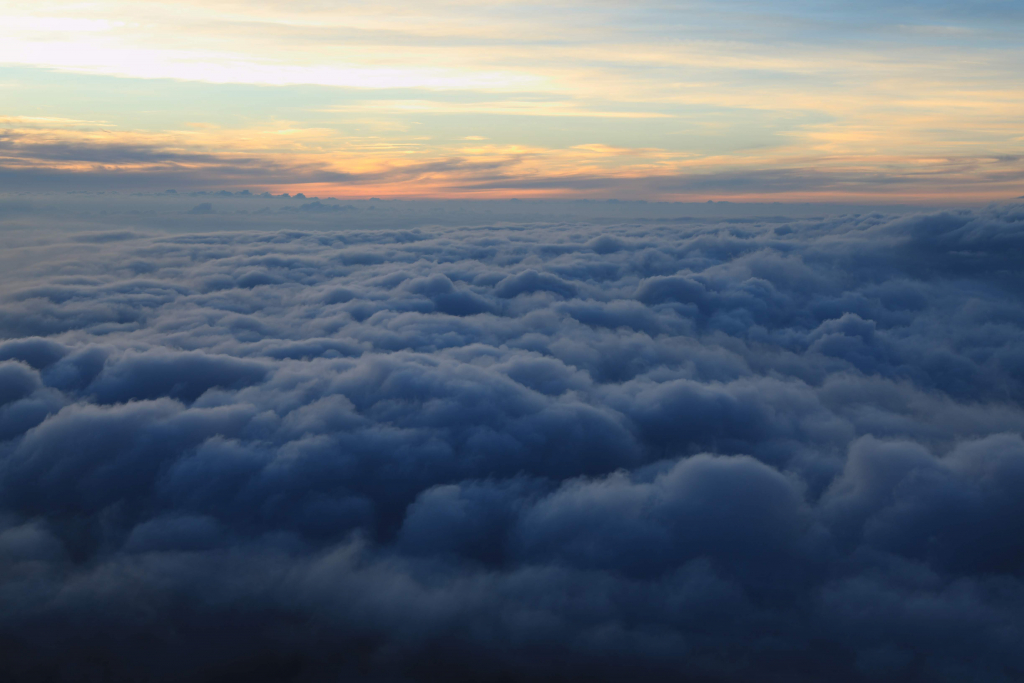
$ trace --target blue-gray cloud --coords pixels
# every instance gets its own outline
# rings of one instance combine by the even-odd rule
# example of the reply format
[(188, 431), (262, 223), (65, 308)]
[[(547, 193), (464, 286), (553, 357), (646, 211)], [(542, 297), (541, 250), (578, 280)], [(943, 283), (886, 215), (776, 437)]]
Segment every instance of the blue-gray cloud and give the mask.
[[(926, 170), (907, 168), (872, 170), (798, 166), (707, 172), (618, 176), (588, 173), (548, 174), (523, 171), (517, 155), (485, 161), (456, 156), (361, 173), (339, 171), (322, 160), (247, 154), (221, 154), (142, 143), (50, 141), (20, 131), (0, 131), (0, 182), (7, 191), (46, 192), (57, 190), (87, 191), (111, 188), (154, 191), (174, 187), (192, 190), (214, 187), (286, 186), (316, 183), (355, 188), (373, 183), (410, 187), (427, 179), (444, 190), (460, 194), (498, 191), (547, 192), (656, 197), (679, 195), (730, 196), (817, 192), (825, 196), (849, 193), (881, 196), (912, 187), (933, 189), (942, 184), (952, 191), (1005, 187), (1009, 199), (1024, 180), (1024, 159), (1018, 155), (950, 156), (940, 165), (931, 164)], [(311, 202), (299, 209), (306, 212), (338, 211), (343, 209)], [(0, 217), (13, 210), (25, 210), (21, 203), (0, 204)]]
[[(0, 328), (0, 651), (13, 680), (369, 680), (1013, 681), (1024, 677), (1024, 332), (1023, 207), (898, 216), (875, 213), (816, 219), (607, 223), (557, 220), (446, 227), (337, 227), (336, 214), (370, 216), (362, 204), (357, 210), (296, 212), (291, 227), (274, 229), (173, 232), (145, 227), (96, 233), (41, 228), (7, 234)], [(188, 215), (196, 199), (183, 197), (177, 221), (222, 220), (222, 214)]]

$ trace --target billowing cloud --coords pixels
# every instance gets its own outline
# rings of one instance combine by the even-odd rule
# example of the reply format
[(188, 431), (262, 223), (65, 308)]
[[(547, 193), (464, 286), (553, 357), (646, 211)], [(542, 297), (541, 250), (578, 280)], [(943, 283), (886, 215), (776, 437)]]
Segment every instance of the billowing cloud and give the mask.
[[(210, 214), (188, 196), (177, 199), (176, 220), (234, 229), (197, 233), (153, 229), (140, 213), (135, 228), (98, 233), (37, 229), (7, 235), (0, 327), (0, 649), (13, 680), (400, 680), (1014, 681), (1024, 673), (1024, 329), (1021, 206), (900, 216), (871, 213), (812, 219), (590, 222), (571, 219), (430, 227), (371, 222), (369, 206), (238, 217), (220, 209), (257, 199), (209, 197)], [(294, 207), (340, 205), (302, 197)]]

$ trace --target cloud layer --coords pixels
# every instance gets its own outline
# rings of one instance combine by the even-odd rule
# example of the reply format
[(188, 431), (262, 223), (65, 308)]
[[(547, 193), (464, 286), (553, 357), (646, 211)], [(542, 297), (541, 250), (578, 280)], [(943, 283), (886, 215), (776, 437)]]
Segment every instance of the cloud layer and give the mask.
[(34, 233), (6, 251), (0, 326), (0, 651), (13, 680), (366, 680), (1014, 681), (1024, 676), (1024, 318), (1024, 208), (1011, 206), (973, 212), (694, 224), (497, 223), (476, 227), (192, 232)]
[[(83, 130), (63, 130), (70, 124), (61, 119), (49, 127), (34, 121), (22, 121), (23, 128), (0, 129), (0, 183), (7, 192), (98, 191), (160, 191), (168, 187), (192, 191), (223, 187), (222, 192), (255, 187), (263, 188), (345, 196), (504, 198), (519, 195), (530, 197), (635, 197), (705, 201), (709, 197), (836, 201), (927, 202), (931, 205), (1013, 198), (1024, 180), (1024, 154), (991, 153), (949, 154), (942, 159), (890, 165), (883, 171), (836, 159), (811, 163), (807, 159), (733, 163), (691, 167), (670, 163), (665, 150), (620, 148), (599, 144), (564, 145), (562, 150), (461, 142), (462, 146), (414, 158), (369, 160), (330, 152), (282, 148), (256, 150), (217, 139), (165, 133), (149, 134), (114, 132), (82, 121)], [(264, 131), (235, 137), (282, 136)], [(659, 164), (630, 165), (642, 159)]]

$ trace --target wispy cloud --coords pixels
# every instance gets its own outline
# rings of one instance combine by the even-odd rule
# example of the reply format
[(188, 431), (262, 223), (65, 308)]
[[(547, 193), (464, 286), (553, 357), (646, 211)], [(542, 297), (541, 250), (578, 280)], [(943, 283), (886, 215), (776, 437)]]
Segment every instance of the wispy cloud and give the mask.
[[(303, 143), (264, 153), (225, 150), (212, 152), (205, 132), (196, 139), (101, 132), (75, 134), (34, 129), (12, 129), (0, 133), (0, 173), (6, 188), (22, 190), (81, 189), (246, 188), (357, 197), (372, 194), (415, 197), (444, 196), (480, 197), (573, 195), (587, 197), (607, 196), (692, 200), (738, 198), (753, 200), (894, 200), (899, 198), (946, 203), (950, 194), (975, 197), (980, 201), (1011, 194), (1024, 180), (1024, 156), (954, 157), (909, 160), (889, 158), (883, 171), (855, 159), (833, 158), (824, 163), (794, 159), (768, 164), (764, 158), (711, 160), (654, 149), (583, 145), (563, 150), (493, 145), (484, 140), (469, 140), (443, 157), (436, 150), (410, 145), (405, 155), (395, 158), (395, 144), (370, 142), (352, 151), (353, 164)], [(383, 152), (373, 163), (367, 163), (366, 152)]]

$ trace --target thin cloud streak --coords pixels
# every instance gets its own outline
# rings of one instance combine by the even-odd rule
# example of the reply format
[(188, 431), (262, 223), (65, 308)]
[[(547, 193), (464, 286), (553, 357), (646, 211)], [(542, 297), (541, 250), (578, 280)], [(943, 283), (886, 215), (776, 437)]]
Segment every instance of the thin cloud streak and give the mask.
[[(483, 147), (466, 154), (434, 159), (417, 154), (400, 163), (374, 169), (348, 171), (329, 155), (315, 153), (231, 154), (168, 147), (132, 135), (120, 143), (114, 134), (66, 139), (32, 130), (9, 130), (0, 134), (0, 173), (8, 190), (39, 191), (47, 189), (163, 189), (171, 186), (189, 189), (209, 187), (282, 191), (306, 191), (343, 197), (382, 192), (394, 196), (540, 196), (563, 195), (598, 196), (605, 194), (653, 199), (700, 199), (742, 196), (751, 199), (858, 197), (866, 199), (913, 195), (922, 200), (940, 200), (955, 187), (962, 197), (976, 191), (979, 201), (1009, 193), (1024, 180), (1024, 164), (1019, 156), (941, 159), (925, 164), (891, 163), (888, 172), (845, 167), (841, 158), (825, 168), (799, 164), (768, 169), (763, 161), (728, 170), (663, 157), (661, 150), (635, 150), (590, 146), (568, 150), (511, 150)], [(623, 166), (619, 159), (631, 158), (635, 166)], [(571, 171), (573, 167), (591, 167), (589, 172)]]

